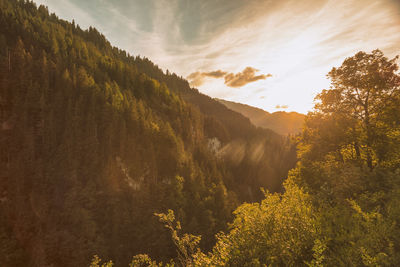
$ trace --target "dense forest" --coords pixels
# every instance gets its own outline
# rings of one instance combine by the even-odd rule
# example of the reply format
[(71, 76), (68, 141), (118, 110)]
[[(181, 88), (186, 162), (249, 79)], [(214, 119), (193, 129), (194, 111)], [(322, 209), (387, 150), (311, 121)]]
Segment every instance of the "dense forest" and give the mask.
[(155, 259), (164, 262), (177, 256), (173, 241), (154, 215), (172, 208), (184, 231), (203, 236), (199, 247), (208, 252), (216, 241), (215, 234), (228, 230), (227, 223), (233, 220), (233, 211), (243, 202), (259, 201), (263, 198), (262, 187), (274, 192), (283, 192), (282, 182), (296, 162), (295, 142), (272, 131), (255, 127), (248, 119), (189, 86), (188, 82), (175, 74), (162, 70), (148, 59), (131, 55), (113, 46), (94, 28), (83, 30), (77, 25), (60, 19), (46, 8), (29, 1), (0, 0), (0, 255), (0, 266), (87, 266), (94, 254), (114, 261), (119, 266), (126, 266), (136, 254), (146, 253)]
[(46, 8), (24, 0), (0, 0), (0, 266), (7, 266), (343, 266), (400, 266), (400, 75), (396, 57), (390, 60), (379, 50), (357, 53), (329, 72), (331, 86), (316, 96), (314, 109), (306, 116), (301, 135), (291, 139), (267, 129), (256, 128), (247, 118), (189, 86), (187, 81), (168, 70), (164, 71), (148, 59), (132, 55), (111, 45), (94, 27), (84, 30), (77, 25), (60, 19)]
[[(218, 233), (216, 243), (210, 252), (203, 252), (198, 246), (201, 236), (184, 233), (172, 210), (161, 214), (155, 214), (170, 232), (178, 253), (175, 260), (166, 264), (158, 263), (145, 254), (133, 256), (131, 266), (331, 266), (400, 266), (400, 76), (398, 72), (397, 57), (388, 60), (379, 49), (370, 53), (360, 52), (346, 59), (340, 67), (332, 69), (328, 75), (332, 82), (330, 90), (324, 90), (316, 97), (314, 110), (307, 115), (302, 134), (299, 138), (298, 152), (300, 160), (284, 183), (285, 193), (271, 193), (266, 191), (264, 199), (260, 202), (243, 204), (235, 210), (233, 222), (229, 224), (229, 231)], [(95, 255), (91, 267), (102, 261)], [(103, 266), (110, 266), (112, 262), (105, 262)]]
[[(298, 152), (300, 160), (284, 183), (285, 189), (284, 193), (272, 193), (265, 191), (264, 199), (259, 202), (242, 204), (234, 212), (234, 218), (227, 231), (216, 234), (216, 243), (210, 252), (204, 252), (198, 246), (201, 236), (184, 233), (172, 209), (165, 213), (155, 214), (170, 233), (178, 254), (176, 258), (164, 264), (158, 263), (145, 254), (134, 255), (130, 266), (315, 266), (400, 266), (400, 79), (397, 57), (388, 60), (379, 49), (370, 53), (360, 52), (346, 59), (340, 67), (332, 69), (328, 75), (332, 82), (330, 90), (324, 90), (316, 97), (314, 110), (308, 114), (302, 134), (299, 138)], [(100, 266), (102, 260), (95, 255), (90, 266)], [(105, 261), (102, 266), (112, 266), (112, 261)]]

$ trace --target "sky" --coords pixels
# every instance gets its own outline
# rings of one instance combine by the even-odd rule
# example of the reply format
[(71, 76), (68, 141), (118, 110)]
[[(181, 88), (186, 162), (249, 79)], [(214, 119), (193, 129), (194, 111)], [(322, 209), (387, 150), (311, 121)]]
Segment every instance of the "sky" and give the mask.
[(84, 29), (93, 26), (103, 33), (112, 44), (132, 54), (147, 57), (164, 70), (168, 70), (188, 79), (192, 86), (210, 96), (255, 106), (270, 112), (279, 111), (294, 111), (305, 113), (312, 109), (314, 96), (323, 89), (329, 89), (330, 83), (326, 75), (332, 68), (340, 66), (344, 59), (353, 55), (360, 50), (370, 52), (375, 49), (381, 49), (385, 55), (391, 58), (400, 53), (400, 0), (219, 0), (34, 0), (38, 4), (44, 4), (61, 18), (71, 21), (72, 19)]

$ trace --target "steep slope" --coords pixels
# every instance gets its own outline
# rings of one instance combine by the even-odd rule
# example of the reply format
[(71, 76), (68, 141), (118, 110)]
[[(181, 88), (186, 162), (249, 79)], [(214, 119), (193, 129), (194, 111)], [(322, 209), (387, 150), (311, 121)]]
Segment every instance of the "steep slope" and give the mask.
[(134, 254), (147, 253), (158, 259), (173, 258), (176, 252), (166, 232), (152, 213), (175, 209), (185, 231), (202, 234), (202, 248), (209, 248), (217, 232), (225, 229), (234, 208), (243, 201), (258, 200), (262, 197), (259, 187), (265, 187), (272, 191), (279, 191), (288, 171), (296, 162), (294, 145), (287, 139), (267, 130), (257, 129), (245, 117), (191, 88), (185, 80), (170, 72), (165, 73), (148, 59), (132, 56), (113, 46), (95, 29), (82, 30), (77, 25), (61, 20), (54, 14), (49, 14), (47, 8), (27, 1), (0, 0), (0, 266), (85, 266), (94, 254), (114, 259), (118, 266), (126, 265)]
[(230, 109), (239, 113), (250, 119), (250, 120), (254, 125), (268, 129), (270, 129), (282, 135), (295, 134), (299, 134), (303, 126), (305, 115), (295, 112), (278, 112), (270, 113), (261, 109), (247, 105), (221, 99), (215, 99)]

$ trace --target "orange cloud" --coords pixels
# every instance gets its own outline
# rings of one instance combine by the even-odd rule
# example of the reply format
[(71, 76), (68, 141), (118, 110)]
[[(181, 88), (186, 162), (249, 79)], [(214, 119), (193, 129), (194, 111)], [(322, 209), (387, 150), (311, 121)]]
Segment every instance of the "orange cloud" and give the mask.
[(258, 70), (251, 67), (246, 67), (243, 71), (235, 74), (231, 73), (227, 74), (224, 78), (225, 78), (225, 84), (230, 87), (241, 87), (251, 82), (252, 82), (270, 77), (272, 77), (272, 74), (264, 74), (258, 75), (256, 76), (255, 74)]
[(190, 74), (187, 78), (190, 82), (190, 85), (193, 86), (201, 86), (203, 83), (204, 85), (205, 79), (206, 77), (217, 78), (221, 78), (223, 77), (228, 73), (221, 70), (216, 70), (218, 71), (202, 72), (195, 72)]
[(218, 78), (224, 77), (224, 76), (228, 73), (220, 70), (216, 70), (218, 71), (214, 71), (203, 73), (204, 75), (209, 77)]
[(286, 105), (276, 105), (275, 108), (278, 109), (286, 109), (290, 106)]
[(224, 82), (226, 86), (233, 87), (241, 87), (251, 82), (272, 77), (272, 74), (268, 74), (254, 75), (258, 70), (251, 67), (246, 67), (243, 71), (235, 74), (226, 72), (221, 70), (206, 72), (194, 72), (190, 74), (187, 78), (190, 82), (191, 86), (201, 86), (205, 81), (205, 77), (216, 78), (224, 78)]
[(195, 87), (200, 86), (204, 83), (204, 75), (200, 72), (194, 72), (190, 74), (187, 78), (189, 81), (191, 86)]

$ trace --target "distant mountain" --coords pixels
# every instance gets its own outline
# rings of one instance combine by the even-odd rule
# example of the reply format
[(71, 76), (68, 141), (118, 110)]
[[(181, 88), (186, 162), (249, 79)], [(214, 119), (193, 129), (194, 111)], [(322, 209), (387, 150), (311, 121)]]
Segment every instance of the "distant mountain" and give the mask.
[(295, 134), (299, 133), (301, 131), (305, 116), (305, 115), (300, 113), (294, 112), (285, 112), (281, 111), (272, 113), (270, 113), (264, 110), (248, 105), (220, 99), (215, 99), (230, 109), (239, 113), (250, 119), (251, 122), (256, 126), (264, 128), (270, 129), (282, 135)]

